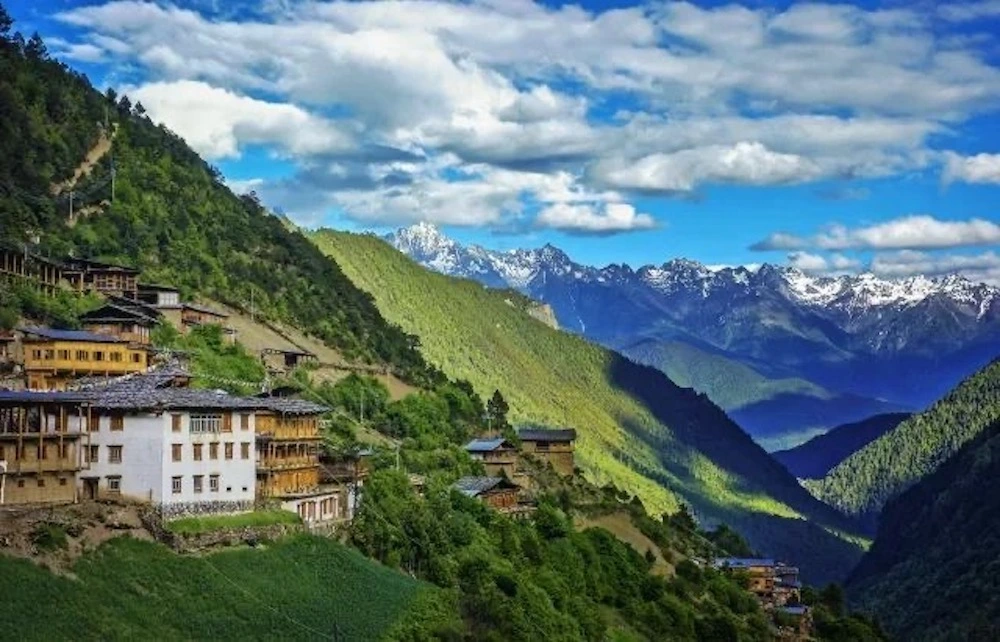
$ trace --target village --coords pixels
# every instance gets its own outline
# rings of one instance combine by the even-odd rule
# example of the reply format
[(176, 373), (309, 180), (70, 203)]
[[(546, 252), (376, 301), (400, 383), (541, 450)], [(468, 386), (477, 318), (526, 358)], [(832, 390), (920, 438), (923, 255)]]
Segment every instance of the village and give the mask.
[[(239, 334), (227, 322), (229, 314), (182, 298), (179, 290), (167, 285), (141, 283), (139, 269), (74, 258), (58, 261), (0, 247), (0, 278), (30, 283), (44, 292), (65, 289), (102, 298), (98, 307), (80, 316), (81, 330), (64, 330), (26, 325), (0, 333), (0, 510), (19, 507), (122, 501), (146, 505), (163, 520), (215, 514), (239, 514), (274, 506), (296, 514), (308, 529), (331, 532), (353, 520), (370, 468), (371, 449), (335, 454), (323, 448), (321, 427), (331, 407), (302, 398), (294, 387), (277, 387), (249, 397), (194, 387), (182, 356), (156, 348), (150, 339), (154, 327), (164, 322), (182, 334), (202, 325), (218, 325), (226, 341), (235, 342)], [(460, 478), (452, 486), (459, 492), (517, 520), (535, 512), (536, 471), (539, 467), (565, 479), (577, 474), (574, 458), (576, 430), (521, 426), (510, 439), (497, 433), (478, 437), (463, 446), (471, 459), (480, 463), (485, 474)], [(700, 563), (739, 577), (767, 612), (790, 615), (789, 640), (807, 635), (811, 625), (808, 608), (800, 604), (798, 569), (767, 558), (718, 558)], [(258, 356), (271, 371), (287, 371), (316, 357), (307, 351), (265, 347)], [(409, 481), (419, 493), (425, 480), (412, 474)]]

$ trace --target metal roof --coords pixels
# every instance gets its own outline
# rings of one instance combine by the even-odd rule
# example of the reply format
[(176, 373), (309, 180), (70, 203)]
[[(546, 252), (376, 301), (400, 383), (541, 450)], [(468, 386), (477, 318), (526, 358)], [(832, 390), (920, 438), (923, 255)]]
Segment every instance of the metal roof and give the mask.
[(91, 399), (87, 395), (76, 392), (48, 391), (33, 391), (29, 390), (17, 391), (0, 390), (0, 404), (49, 403), (86, 403)]
[(743, 568), (758, 567), (762, 566), (767, 567), (773, 567), (776, 565), (775, 560), (767, 558), (740, 558), (731, 557), (727, 558), (716, 558), (713, 565), (719, 568)]
[(513, 446), (502, 437), (491, 439), (475, 439), (466, 444), (464, 448), (469, 452), (491, 452), (501, 448), (513, 448)]
[(503, 477), (463, 477), (456, 481), (453, 487), (464, 495), (471, 497), (475, 497), (499, 486), (505, 488), (516, 488), (517, 486)]
[(110, 303), (106, 303), (98, 308), (85, 313), (80, 316), (81, 321), (95, 321), (99, 320), (108, 321), (130, 321), (138, 319), (140, 321), (155, 325), (156, 319), (136, 309)]
[(108, 343), (130, 343), (127, 341), (113, 336), (94, 333), (85, 331), (71, 330), (59, 330), (47, 328), (29, 327), (31, 328), (19, 328), (23, 333), (53, 340), (74, 341)]
[(526, 441), (567, 442), (575, 441), (577, 437), (576, 429), (547, 429), (530, 427), (518, 428), (518, 435), (521, 440)]

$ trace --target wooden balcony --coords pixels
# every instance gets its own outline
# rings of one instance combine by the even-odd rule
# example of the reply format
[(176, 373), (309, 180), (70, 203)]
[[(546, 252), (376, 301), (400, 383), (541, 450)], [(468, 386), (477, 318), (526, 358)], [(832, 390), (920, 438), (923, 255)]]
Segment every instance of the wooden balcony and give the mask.
[(318, 458), (315, 456), (295, 456), (286, 458), (276, 457), (269, 457), (257, 461), (257, 468), (258, 472), (262, 472), (288, 470), (299, 468), (306, 468), (318, 466)]

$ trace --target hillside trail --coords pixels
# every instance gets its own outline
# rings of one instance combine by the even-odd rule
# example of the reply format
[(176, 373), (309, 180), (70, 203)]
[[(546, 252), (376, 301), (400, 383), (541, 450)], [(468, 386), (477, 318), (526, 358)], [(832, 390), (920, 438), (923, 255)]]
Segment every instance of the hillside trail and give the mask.
[(112, 142), (117, 131), (117, 122), (109, 137), (103, 128), (96, 144), (90, 149), (83, 160), (75, 169), (72, 176), (64, 181), (50, 185), (50, 192), (54, 197), (73, 189), (82, 177), (89, 175), (98, 162), (111, 150)]

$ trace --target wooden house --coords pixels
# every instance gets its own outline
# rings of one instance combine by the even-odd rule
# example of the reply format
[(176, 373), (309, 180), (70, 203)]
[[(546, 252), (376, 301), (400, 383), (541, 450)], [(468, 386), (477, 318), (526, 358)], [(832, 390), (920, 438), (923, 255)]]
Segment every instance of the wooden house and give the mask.
[(759, 558), (717, 558), (712, 565), (726, 573), (744, 573), (748, 578), (749, 584), (747, 588), (763, 601), (772, 601), (775, 588), (777, 563), (772, 559)]
[(63, 276), (71, 288), (78, 293), (91, 292), (97, 292), (106, 295), (112, 295), (134, 300), (138, 294), (138, 278), (140, 271), (135, 268), (83, 259), (69, 258), (63, 260)]
[(270, 370), (279, 372), (283, 372), (291, 370), (303, 364), (317, 361), (317, 355), (309, 351), (294, 349), (285, 349), (269, 348), (260, 351), (262, 363)]
[(178, 289), (170, 286), (138, 283), (138, 300), (143, 303), (152, 306), (179, 306), (181, 302), (180, 293)]
[(30, 252), (24, 247), (18, 247), (8, 244), (0, 243), (0, 276), (7, 280), (21, 281), (33, 284), (50, 293), (65, 284), (63, 273), (63, 267), (61, 263)]
[(80, 319), (85, 330), (98, 334), (109, 335), (125, 341), (145, 345), (150, 344), (150, 332), (157, 322), (156, 318), (148, 315), (139, 310), (138, 306), (125, 306), (107, 303), (100, 307), (81, 315)]
[(90, 376), (101, 376), (106, 377), (145, 372), (148, 366), (148, 347), (109, 335), (83, 331), (56, 330), (45, 328), (20, 328), (23, 356), (23, 366), (28, 382), (28, 388), (34, 390), (64, 390), (68, 383), (79, 377)]
[(279, 499), (285, 509), (295, 512), (307, 523), (319, 523), (345, 518), (348, 501), (345, 485), (321, 483), (319, 455), (322, 437), (319, 430), (320, 416), (330, 410), (324, 406), (291, 397), (264, 398), (266, 410), (259, 412), (256, 419), (257, 467), (257, 497)]
[(779, 563), (775, 568), (775, 573), (774, 596), (773, 601), (775, 605), (782, 606), (799, 603), (801, 598), (801, 589), (802, 585), (799, 579), (799, 571), (797, 567), (787, 565)]
[(487, 475), (492, 476), (504, 475), (508, 478), (514, 478), (517, 462), (517, 450), (514, 445), (502, 437), (488, 439), (475, 439), (466, 444), (464, 448), (474, 460), (482, 462)]
[(521, 441), (521, 452), (530, 454), (543, 461), (549, 463), (558, 474), (568, 476), (574, 474), (574, 444), (577, 437), (576, 431), (572, 429), (561, 429), (557, 430), (525, 427), (518, 430), (518, 435)]
[(455, 482), (454, 488), (466, 496), (478, 499), (492, 508), (502, 511), (516, 511), (518, 506), (519, 487), (508, 479), (504, 477), (486, 476), (488, 477), (464, 477)]
[(23, 391), (0, 391), (0, 505), (73, 502), (76, 498), (76, 477), (81, 465), (81, 447), (87, 447), (89, 430), (93, 417), (87, 398), (76, 394)]

